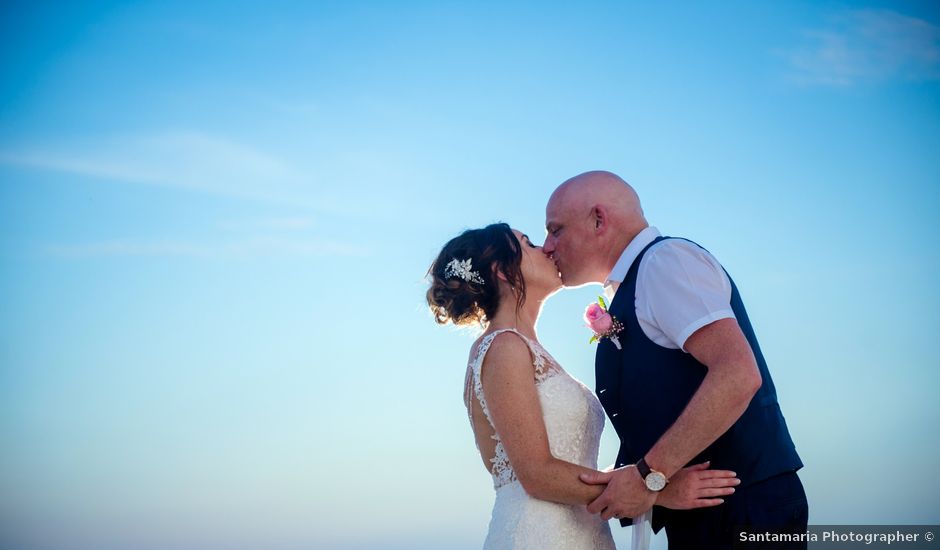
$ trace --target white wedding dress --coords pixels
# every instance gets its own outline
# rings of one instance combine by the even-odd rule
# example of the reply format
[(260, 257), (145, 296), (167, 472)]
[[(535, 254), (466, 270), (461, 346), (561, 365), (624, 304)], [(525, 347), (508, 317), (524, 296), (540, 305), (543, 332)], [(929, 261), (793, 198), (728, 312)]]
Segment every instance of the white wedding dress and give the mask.
[[(490, 460), (496, 496), (484, 549), (565, 549), (615, 549), (608, 523), (596, 515), (590, 514), (584, 505), (563, 504), (530, 498), (517, 479), (495, 428), (491, 437), (496, 441), (495, 454)], [(514, 332), (526, 342), (532, 353), (535, 378), (551, 452), (556, 458), (596, 470), (599, 443), (605, 420), (603, 408), (591, 390), (565, 372), (541, 346), (513, 329), (504, 329), (490, 334), (483, 338), (468, 366), (466, 399), (472, 427), (473, 423), (471, 395), (477, 399), (491, 428), (492, 423), (483, 393), (480, 375), (483, 360), (496, 335), (508, 331)]]

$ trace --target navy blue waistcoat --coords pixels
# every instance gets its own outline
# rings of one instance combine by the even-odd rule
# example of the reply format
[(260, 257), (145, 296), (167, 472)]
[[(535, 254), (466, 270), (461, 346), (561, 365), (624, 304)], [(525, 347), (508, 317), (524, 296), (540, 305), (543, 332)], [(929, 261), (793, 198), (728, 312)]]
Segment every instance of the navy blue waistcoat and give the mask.
[[(658, 237), (637, 256), (610, 304), (609, 312), (625, 326), (619, 338), (623, 350), (619, 350), (607, 339), (600, 341), (596, 354), (596, 392), (621, 441), (616, 467), (635, 463), (646, 454), (682, 413), (706, 375), (707, 369), (691, 355), (680, 350), (665, 348), (649, 340), (637, 321), (635, 302), (637, 276), (641, 260), (650, 247), (668, 237)], [(777, 400), (776, 390), (737, 288), (732, 279), (731, 307), (755, 357), (762, 379), (762, 385), (740, 418), (721, 436), (692, 460), (689, 465), (711, 460), (711, 468), (733, 470), (742, 481), (741, 488), (785, 472), (795, 471), (804, 466), (796, 451)], [(655, 507), (653, 526), (657, 532), (673, 511)]]

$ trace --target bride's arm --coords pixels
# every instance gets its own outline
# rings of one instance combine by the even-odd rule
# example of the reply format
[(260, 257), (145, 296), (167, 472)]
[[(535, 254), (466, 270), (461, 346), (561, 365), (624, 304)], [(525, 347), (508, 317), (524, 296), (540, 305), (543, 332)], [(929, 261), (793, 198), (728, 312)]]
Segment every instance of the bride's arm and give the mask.
[(526, 344), (511, 333), (503, 333), (496, 337), (483, 362), (481, 376), (483, 391), (494, 427), (502, 442), (514, 471), (526, 492), (534, 498), (563, 503), (589, 504), (602, 493), (606, 485), (589, 485), (580, 481), (579, 474), (597, 471), (558, 459), (551, 454), (540, 403), (533, 376), (532, 358)]

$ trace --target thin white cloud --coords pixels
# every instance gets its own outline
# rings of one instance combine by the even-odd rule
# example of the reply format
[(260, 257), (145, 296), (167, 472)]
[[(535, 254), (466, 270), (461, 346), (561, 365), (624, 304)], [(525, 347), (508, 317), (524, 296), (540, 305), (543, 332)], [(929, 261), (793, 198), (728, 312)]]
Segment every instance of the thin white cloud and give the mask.
[(10, 165), (100, 178), (125, 183), (165, 186), (216, 195), (320, 209), (326, 205), (316, 200), (312, 178), (283, 160), (257, 148), (222, 137), (194, 131), (183, 131), (125, 138), (86, 140), (80, 144), (51, 145), (36, 147), (22, 147), (0, 150), (0, 163)]
[(804, 41), (799, 47), (782, 53), (789, 66), (789, 78), (798, 83), (808, 85), (849, 86), (861, 83), (900, 79), (912, 81), (940, 80), (940, 27), (925, 20), (904, 15), (891, 10), (847, 10), (834, 16), (828, 26), (803, 31)]
[(283, 239), (263, 237), (218, 243), (198, 243), (169, 240), (142, 241), (138, 240), (114, 240), (89, 243), (46, 246), (43, 251), (45, 255), (59, 259), (74, 260), (108, 257), (175, 257), (209, 259), (244, 259), (278, 257), (363, 257), (370, 255), (367, 248), (350, 243), (318, 239)]
[(85, 158), (66, 154), (52, 153), (45, 151), (29, 150), (27, 151), (0, 151), (0, 163), (4, 164), (38, 169), (71, 173), (79, 175), (146, 184), (159, 185), (165, 185), (169, 183), (155, 173), (149, 173), (134, 165), (97, 158)]

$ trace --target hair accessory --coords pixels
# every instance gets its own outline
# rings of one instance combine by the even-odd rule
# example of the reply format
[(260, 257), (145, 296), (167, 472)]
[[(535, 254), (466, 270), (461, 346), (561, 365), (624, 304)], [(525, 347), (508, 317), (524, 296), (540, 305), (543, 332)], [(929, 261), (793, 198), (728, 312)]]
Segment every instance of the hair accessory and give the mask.
[(445, 266), (444, 274), (446, 278), (457, 277), (468, 282), (474, 282), (482, 285), (484, 282), (478, 271), (472, 271), (472, 259), (468, 258), (462, 261), (454, 258)]

